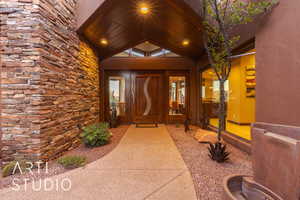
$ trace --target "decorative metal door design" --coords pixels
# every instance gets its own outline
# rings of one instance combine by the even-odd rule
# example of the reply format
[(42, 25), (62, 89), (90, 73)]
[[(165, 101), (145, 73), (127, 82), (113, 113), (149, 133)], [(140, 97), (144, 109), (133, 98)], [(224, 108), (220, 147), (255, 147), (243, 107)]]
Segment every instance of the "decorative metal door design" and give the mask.
[(162, 118), (162, 89), (161, 74), (143, 74), (141, 75), (135, 75), (133, 79), (132, 89), (133, 101), (133, 118), (134, 122), (139, 123), (148, 123), (161, 122)]

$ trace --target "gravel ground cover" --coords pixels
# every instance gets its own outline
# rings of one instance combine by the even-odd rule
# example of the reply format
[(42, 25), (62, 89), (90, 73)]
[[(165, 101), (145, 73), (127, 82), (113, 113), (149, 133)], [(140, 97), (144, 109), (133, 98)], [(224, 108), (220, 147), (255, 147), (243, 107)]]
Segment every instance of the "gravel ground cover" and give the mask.
[(190, 127), (193, 129), (187, 133), (184, 132), (184, 127), (180, 127), (178, 128), (174, 125), (168, 125), (167, 128), (182, 156), (191, 173), (194, 183), (197, 196), (199, 200), (222, 200), (222, 193), (223, 189), (222, 184), (224, 177), (234, 174), (243, 174), (252, 175), (252, 171), (251, 156), (241, 151), (229, 144), (227, 146), (230, 153), (230, 159), (227, 163), (219, 164), (211, 160), (208, 156), (207, 144), (201, 144), (196, 141), (192, 136), (198, 128), (194, 127)]
[[(95, 161), (101, 158), (113, 150), (119, 143), (122, 138), (129, 127), (128, 125), (123, 125), (116, 128), (110, 129), (113, 134), (113, 136), (110, 143), (101, 147), (91, 148), (87, 148), (83, 145), (82, 145), (77, 148), (65, 153), (64, 156), (67, 155), (74, 155), (85, 156), (87, 159), (87, 163), (90, 163)], [(41, 170), (38, 174), (37, 170), (33, 170), (33, 174), (28, 173), (24, 174), (15, 174), (15, 175), (3, 178), (1, 174), (0, 175), (0, 189), (3, 188), (11, 186), (12, 184), (13, 179), (17, 178), (19, 180), (29, 179), (32, 180), (37, 180), (46, 178), (66, 172), (67, 170), (65, 169), (54, 160), (48, 163), (49, 167), (49, 170), (47, 174), (44, 170)]]

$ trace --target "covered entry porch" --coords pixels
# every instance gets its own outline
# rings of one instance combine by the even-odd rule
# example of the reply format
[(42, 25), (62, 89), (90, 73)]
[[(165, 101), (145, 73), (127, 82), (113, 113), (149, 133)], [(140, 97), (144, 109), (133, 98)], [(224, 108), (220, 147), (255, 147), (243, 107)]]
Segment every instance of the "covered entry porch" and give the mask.
[(189, 3), (181, 1), (122, 1), (109, 0), (100, 2), (96, 1), (97, 8), (82, 4), (79, 8), (78, 33), (93, 45), (99, 57), (101, 98), (100, 118), (104, 121), (109, 121), (115, 108), (118, 115), (120, 123), (156, 122), (161, 123), (182, 123), (188, 119), (194, 124), (199, 124), (200, 88), (200, 69), (204, 66), (199, 64), (199, 60), (205, 53), (203, 46), (202, 37), (201, 19)]
[[(100, 2), (97, 8), (81, 5), (79, 9), (78, 33), (90, 43), (98, 54), (100, 70), (100, 120), (105, 121), (111, 121), (115, 112), (118, 123), (182, 123), (187, 120), (190, 124), (197, 125), (203, 128), (210, 128), (210, 118), (216, 117), (217, 110), (212, 107), (218, 102), (212, 101), (207, 109), (205, 85), (206, 78), (202, 75), (210, 67), (205, 52), (202, 39), (202, 22), (197, 9), (201, 6), (195, 1), (130, 1), (126, 2), (114, 0)], [(235, 49), (235, 54), (241, 54), (254, 49), (254, 33), (255, 24), (252, 25), (237, 32), (242, 35), (240, 45)], [(235, 140), (241, 139), (249, 143), (250, 130), (246, 133), (232, 134)], [(237, 121), (238, 130), (243, 130), (244, 126), (249, 126), (256, 121), (252, 118), (247, 124)], [(145, 48), (146, 44), (152, 44), (158, 48)], [(254, 115), (255, 106), (249, 111)], [(165, 55), (165, 51), (171, 52), (173, 55)]]
[(115, 108), (118, 117), (119, 123), (181, 123), (190, 118), (191, 106), (190, 107), (191, 87), (191, 69), (195, 67), (196, 63), (186, 58), (176, 57), (142, 58), (130, 57), (126, 58), (122, 57), (113, 57), (102, 62), (104, 73), (104, 83), (105, 93), (104, 98), (105, 116), (105, 120), (109, 121)]

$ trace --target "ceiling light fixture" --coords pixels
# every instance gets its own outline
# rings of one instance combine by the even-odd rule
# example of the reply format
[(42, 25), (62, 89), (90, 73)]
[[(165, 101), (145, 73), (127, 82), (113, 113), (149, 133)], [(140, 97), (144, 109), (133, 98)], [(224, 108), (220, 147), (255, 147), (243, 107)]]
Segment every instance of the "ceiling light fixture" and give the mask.
[(188, 46), (190, 43), (191, 42), (187, 39), (184, 39), (182, 42), (183, 47), (184, 46)]
[(108, 41), (106, 39), (102, 38), (100, 41), (101, 45), (103, 46), (107, 46), (108, 45)]
[(150, 9), (148, 5), (145, 3), (141, 3), (139, 7), (139, 12), (144, 15), (146, 15), (150, 13)]

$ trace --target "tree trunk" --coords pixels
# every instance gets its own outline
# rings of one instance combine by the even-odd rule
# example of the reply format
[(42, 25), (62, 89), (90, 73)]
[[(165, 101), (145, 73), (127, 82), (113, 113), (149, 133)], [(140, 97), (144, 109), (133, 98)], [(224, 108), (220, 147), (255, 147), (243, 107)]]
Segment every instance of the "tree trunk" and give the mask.
[(218, 135), (218, 139), (220, 142), (221, 138), (221, 135), (224, 130), (225, 132), (226, 126), (226, 110), (225, 93), (225, 80), (220, 80), (220, 95), (219, 112), (219, 120)]

